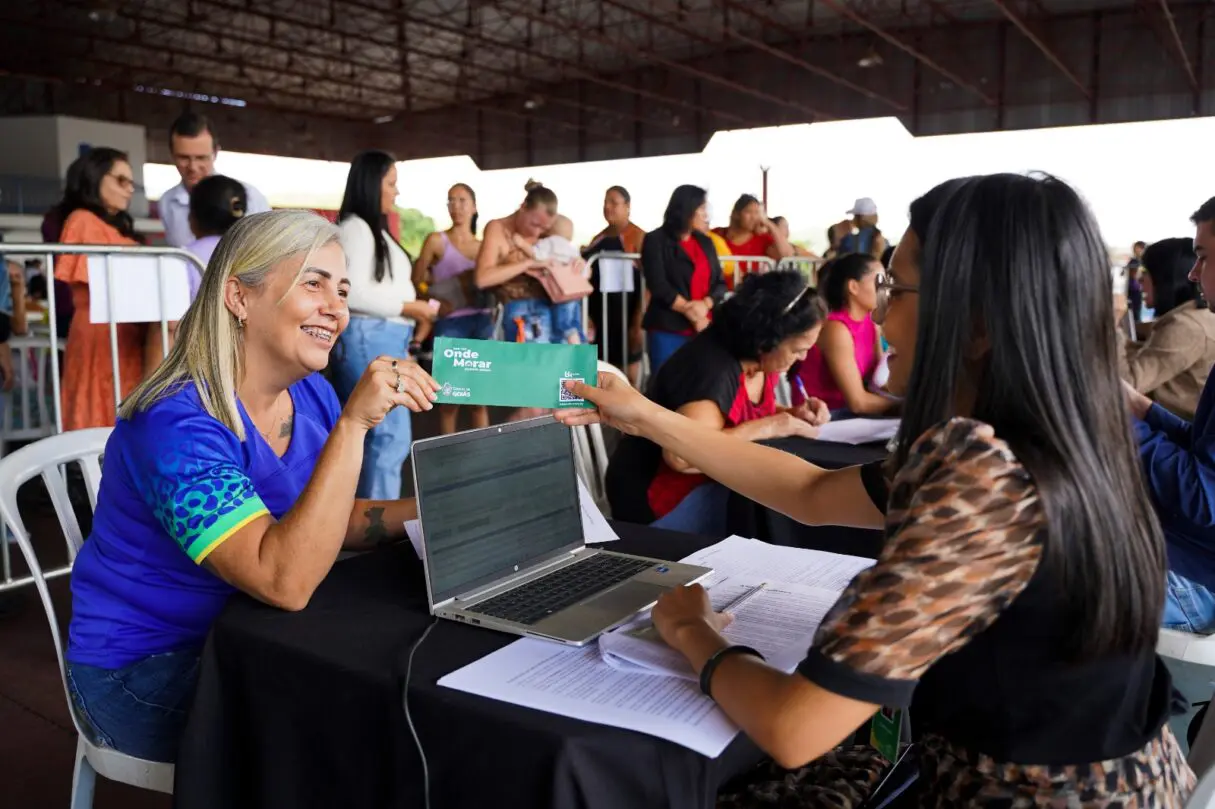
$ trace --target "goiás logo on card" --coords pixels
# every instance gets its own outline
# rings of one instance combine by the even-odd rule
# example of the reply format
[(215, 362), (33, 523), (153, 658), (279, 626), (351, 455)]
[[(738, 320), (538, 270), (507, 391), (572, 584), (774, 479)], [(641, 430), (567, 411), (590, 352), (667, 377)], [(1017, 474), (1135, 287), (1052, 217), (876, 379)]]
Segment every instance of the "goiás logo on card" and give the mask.
[(449, 381), (442, 385), (440, 392), (443, 397), (452, 398), (471, 398), (472, 392), (470, 388), (453, 386)]
[(453, 368), (460, 368), (471, 371), (492, 372), (493, 361), (481, 359), (479, 352), (466, 348), (446, 348), (443, 352), (444, 357), (451, 360)]

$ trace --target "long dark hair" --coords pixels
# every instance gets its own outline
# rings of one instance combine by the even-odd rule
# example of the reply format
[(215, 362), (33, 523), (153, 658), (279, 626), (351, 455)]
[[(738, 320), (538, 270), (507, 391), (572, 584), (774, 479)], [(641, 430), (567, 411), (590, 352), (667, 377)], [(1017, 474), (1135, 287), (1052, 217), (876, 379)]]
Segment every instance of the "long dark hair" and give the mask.
[[(1072, 632), (1066, 643), (1077, 659), (1152, 650), (1156, 642), (1163, 604), (1166, 566), (1162, 534), (1143, 482), (1118, 373), (1111, 283), (1106, 248), (1090, 212), (1072, 188), (1056, 178), (1001, 174), (963, 179), (933, 190), (912, 212), (912, 229), (922, 242), (915, 357), (893, 463), (903, 466), (917, 437), (954, 414), (960, 390), (974, 389), (973, 418), (993, 426), (1034, 480), (1048, 521), (1045, 560), (1067, 602)], [(978, 335), (990, 346), (979, 360), (966, 356)]]
[(829, 310), (833, 312), (844, 309), (848, 303), (848, 281), (861, 281), (867, 274), (877, 271), (874, 265), (878, 261), (868, 254), (848, 253), (829, 260), (820, 270), (819, 281), (820, 286), (819, 291)]
[(101, 199), (100, 192), (101, 184), (117, 162), (130, 162), (128, 155), (120, 150), (107, 147), (94, 147), (73, 162), (67, 172), (64, 196), (58, 207), (64, 220), (75, 210), (83, 209), (92, 213), (114, 228), (123, 236), (142, 243), (146, 239), (135, 231), (133, 219), (128, 211), (108, 212)]
[(663, 216), (663, 223), (660, 228), (673, 238), (677, 238), (690, 228), (690, 223), (697, 209), (707, 202), (707, 192), (702, 188), (692, 185), (680, 185), (673, 191)]
[(1202, 297), (1199, 286), (1187, 278), (1196, 261), (1192, 238), (1170, 238), (1153, 243), (1145, 249), (1141, 259), (1141, 266), (1151, 278), (1155, 315), (1158, 317), (1190, 301), (1196, 301), (1199, 308), (1207, 308), (1207, 303)]
[(339, 222), (350, 216), (357, 216), (366, 222), (372, 231), (375, 248), (375, 263), (374, 278), (377, 283), (383, 281), (385, 274), (391, 279), (393, 277), (389, 257), (386, 233), (387, 227), (387, 218), (383, 212), (381, 204), (383, 179), (395, 162), (395, 158), (387, 152), (376, 150), (369, 150), (360, 153), (352, 160), (338, 217)]

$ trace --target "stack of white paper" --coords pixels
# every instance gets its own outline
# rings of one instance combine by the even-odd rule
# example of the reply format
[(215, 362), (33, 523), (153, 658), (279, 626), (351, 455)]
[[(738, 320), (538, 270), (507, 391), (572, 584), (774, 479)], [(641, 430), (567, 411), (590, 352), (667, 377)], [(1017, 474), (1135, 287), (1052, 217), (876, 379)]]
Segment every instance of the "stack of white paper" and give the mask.
[[(769, 664), (785, 672), (791, 672), (803, 658), (823, 617), (838, 598), (838, 591), (785, 583), (763, 584), (763, 588), (732, 613), (734, 619), (722, 634), (731, 642), (751, 647), (762, 653)], [(600, 651), (606, 663), (617, 669), (697, 680), (695, 673), (684, 657), (664, 643), (653, 628), (650, 619), (646, 618), (604, 634), (599, 640)], [(758, 585), (728, 578), (709, 585), (709, 592), (714, 608), (721, 612), (733, 601), (751, 591)]]
[(830, 422), (819, 428), (818, 440), (856, 445), (885, 442), (897, 435), (900, 419), (880, 419), (854, 418)]
[[(696, 683), (679, 676), (653, 676), (652, 666), (614, 667), (604, 661), (596, 644), (578, 650), (535, 639), (521, 639), (439, 680), (440, 685), (497, 700), (583, 720), (645, 733), (677, 743), (710, 757), (719, 756), (739, 730), (710, 699), (701, 694)], [(806, 651), (813, 628), (854, 575), (872, 564), (872, 560), (777, 546), (735, 536), (688, 556), (684, 562), (714, 567), (717, 585), (737, 588), (751, 582), (784, 582), (785, 594), (777, 594), (766, 607), (770, 614), (778, 601), (785, 615), (771, 615), (766, 628), (761, 615), (754, 616), (755, 626), (739, 628), (755, 641), (772, 649), (794, 649), (788, 637), (801, 633), (798, 642), (805, 642), (794, 659), (789, 652), (776, 652), (775, 664), (790, 670)], [(718, 597), (726, 603), (732, 600), (730, 589), (723, 589)], [(805, 608), (809, 616), (788, 614)]]

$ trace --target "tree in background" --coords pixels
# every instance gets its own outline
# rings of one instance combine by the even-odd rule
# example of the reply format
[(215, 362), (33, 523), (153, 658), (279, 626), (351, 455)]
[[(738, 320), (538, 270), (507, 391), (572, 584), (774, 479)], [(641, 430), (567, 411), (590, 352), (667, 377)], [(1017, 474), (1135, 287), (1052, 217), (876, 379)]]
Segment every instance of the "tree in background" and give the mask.
[(399, 217), (399, 242), (403, 249), (414, 259), (419, 255), (425, 238), (436, 229), (434, 220), (417, 209), (397, 207), (396, 211)]

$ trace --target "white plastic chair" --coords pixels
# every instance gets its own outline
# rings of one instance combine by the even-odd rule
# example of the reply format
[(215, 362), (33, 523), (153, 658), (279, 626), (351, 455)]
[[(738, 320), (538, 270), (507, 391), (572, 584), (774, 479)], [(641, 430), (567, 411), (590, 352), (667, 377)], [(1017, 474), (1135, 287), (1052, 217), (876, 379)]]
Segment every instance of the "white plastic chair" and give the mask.
[(1157, 653), (1164, 657), (1195, 665), (1215, 667), (1215, 635), (1203, 635), (1161, 628), (1158, 639)]
[[(587, 486), (600, 509), (606, 513), (607, 505), (605, 478), (609, 459), (601, 425), (594, 424), (574, 428), (576, 470)], [(627, 375), (615, 366), (603, 361), (598, 361), (598, 372), (613, 374), (628, 384)]]
[[(0, 394), (0, 455), (3, 455), (4, 443), (35, 440), (53, 434), (55, 430), (55, 419), (47, 400), (47, 385), (50, 366), (48, 360), (50, 349), (50, 336), (30, 335), (12, 336), (7, 343), (13, 352), (13, 362), (16, 379), (12, 393)], [(20, 429), (14, 426), (18, 412), (20, 416)], [(60, 342), (61, 352), (64, 345)]]
[(22, 484), (40, 475), (49, 494), (68, 544), (69, 562), (73, 562), (84, 541), (79, 524), (76, 519), (60, 467), (70, 463), (80, 463), (91, 503), (94, 510), (101, 476), (100, 458), (112, 428), (94, 428), (55, 435), (26, 446), (0, 460), (0, 517), (10, 528), (30, 570), (47, 616), (70, 714), (78, 735), (78, 742), (73, 777), (71, 809), (88, 809), (92, 806), (96, 775), (130, 785), (168, 794), (173, 792), (174, 764), (148, 761), (94, 745), (84, 734), (67, 688), (63, 649), (57, 618), (41, 567), (35, 555), (29, 535), (18, 512), (17, 493)]
[(1199, 781), (1195, 790), (1186, 805), (1187, 809), (1215, 809), (1215, 769), (1200, 775)]

